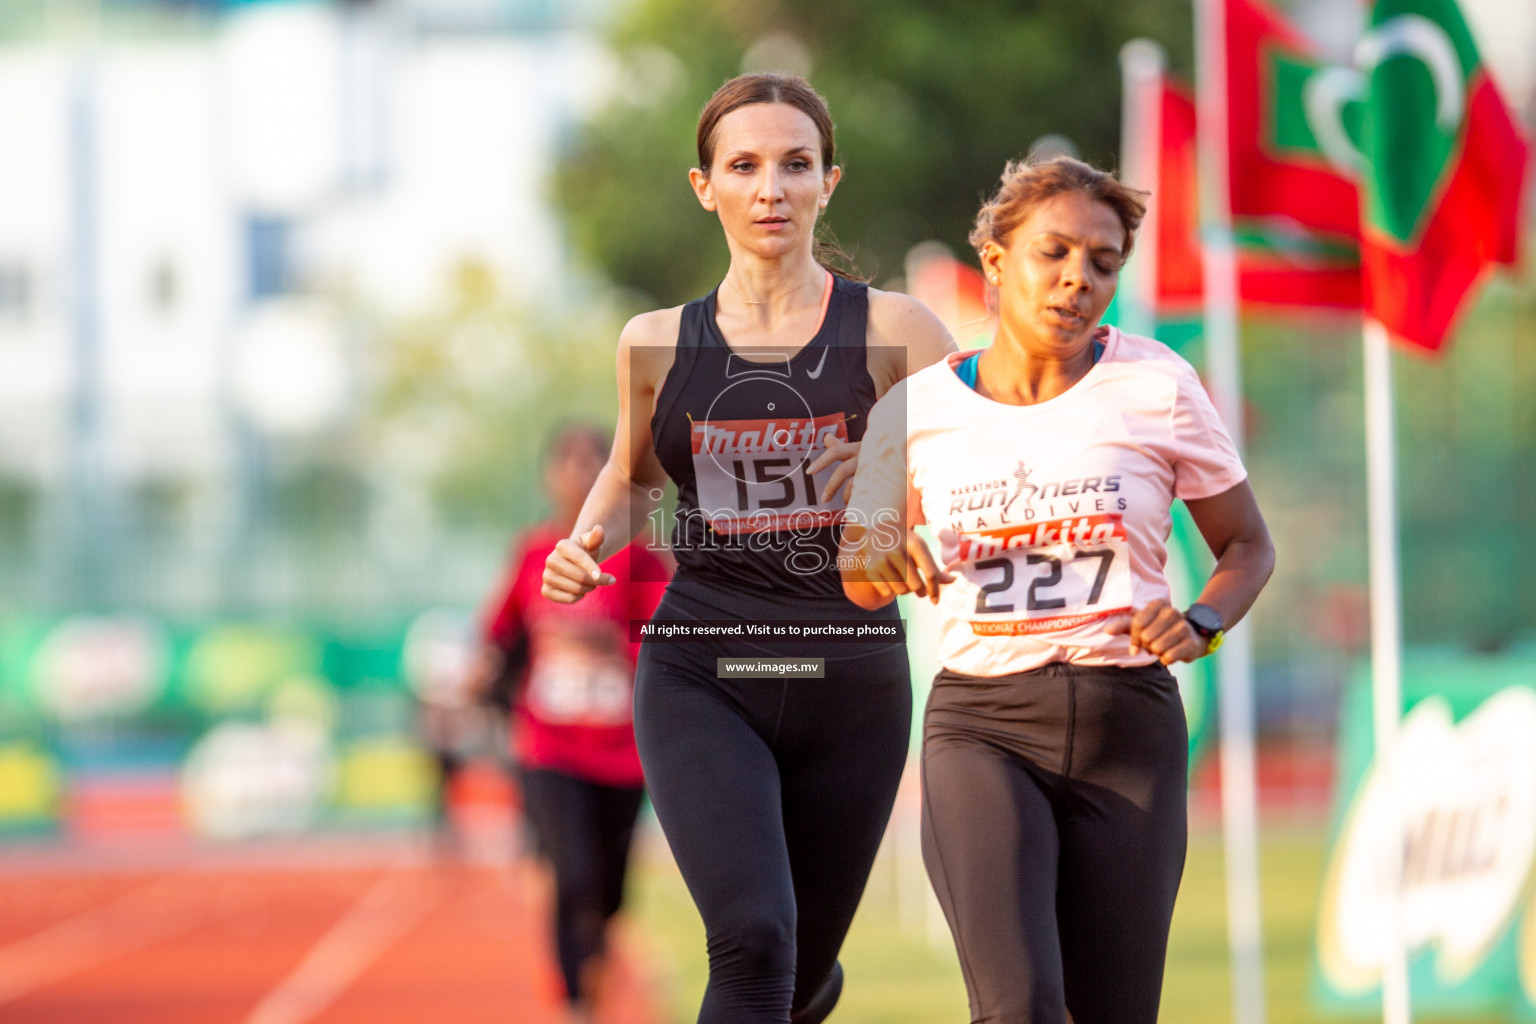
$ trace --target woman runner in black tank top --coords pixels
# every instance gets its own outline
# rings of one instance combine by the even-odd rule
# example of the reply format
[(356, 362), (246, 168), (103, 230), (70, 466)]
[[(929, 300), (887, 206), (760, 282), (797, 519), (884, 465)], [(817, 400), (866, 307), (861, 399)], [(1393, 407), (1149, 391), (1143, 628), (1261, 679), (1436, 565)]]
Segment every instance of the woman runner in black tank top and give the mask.
[[(572, 536), (545, 563), (544, 594), (567, 603), (612, 580), (600, 564), (647, 524), (670, 477), (679, 495), (673, 542), (679, 569), (651, 623), (713, 626), (714, 638), (701, 642), (644, 641), (636, 682), (636, 736), (653, 806), (706, 927), (710, 972), (700, 1024), (815, 1024), (832, 1010), (843, 981), (836, 957), (872, 866), (907, 755), (912, 700), (904, 648), (898, 641), (808, 640), (770, 633), (774, 623), (821, 623), (836, 631), (893, 624), (894, 611), (866, 612), (843, 597), (834, 556), (868, 409), (894, 382), (954, 350), (944, 327), (919, 302), (831, 275), (814, 256), (814, 225), (842, 173), (834, 164), (831, 121), (822, 99), (795, 75), (753, 74), (728, 81), (706, 105), (699, 124), (699, 165), (689, 176), (702, 206), (720, 216), (733, 259), (720, 288), (688, 305), (641, 315), (627, 324), (619, 345), (620, 418), (611, 459), (588, 498)], [(727, 658), (820, 660), (818, 678), (732, 675), (721, 662)]]
[(811, 473), (829, 438), (858, 443), (878, 391), (867, 369), (868, 286), (827, 274), (825, 315), (814, 337), (796, 353), (748, 357), (730, 350), (715, 320), (718, 290), (683, 307), (674, 361), (658, 398), (651, 424), (657, 457), (679, 489), (673, 547), (681, 579), (771, 591), (778, 597), (833, 598), (843, 593), (834, 565), (837, 547), (835, 523), (844, 505), (840, 494), (820, 500), (834, 466)]

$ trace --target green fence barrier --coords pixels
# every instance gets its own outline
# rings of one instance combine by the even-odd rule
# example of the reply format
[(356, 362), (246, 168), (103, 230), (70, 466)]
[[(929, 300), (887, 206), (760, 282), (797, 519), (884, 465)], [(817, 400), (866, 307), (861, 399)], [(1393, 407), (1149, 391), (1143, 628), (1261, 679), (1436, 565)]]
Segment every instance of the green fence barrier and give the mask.
[[(406, 628), (361, 633), (312, 624), (299, 626), (246, 621), (168, 624), (137, 616), (72, 616), (49, 621), (31, 619), (0, 622), (0, 839), (66, 829), (70, 787), (81, 780), (136, 776), (174, 787), (188, 830), (219, 839), (321, 827), (413, 823), (427, 820), (435, 786), (435, 767), (414, 734), (417, 701), (406, 666)], [(438, 611), (435, 643), (470, 643), (467, 619)], [(462, 624), (457, 635), (442, 636), (443, 621)]]

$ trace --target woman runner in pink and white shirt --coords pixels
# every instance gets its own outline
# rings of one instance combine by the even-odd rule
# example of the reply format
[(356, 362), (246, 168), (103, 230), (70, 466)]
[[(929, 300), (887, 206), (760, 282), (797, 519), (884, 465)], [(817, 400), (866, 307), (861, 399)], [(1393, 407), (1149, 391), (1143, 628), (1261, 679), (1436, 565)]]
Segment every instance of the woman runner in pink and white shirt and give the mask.
[[(1010, 165), (971, 234), (996, 295), (999, 324), (995, 344), (983, 353), (958, 353), (896, 385), (872, 410), (847, 520), (841, 561), (846, 594), (868, 608), (908, 591), (935, 600), (942, 611), (941, 665), (925, 715), (922, 759), (924, 859), (955, 936), (975, 1022), (1155, 1024), (1167, 937), (1186, 847), (1187, 737), (1177, 686), (1166, 665), (1204, 656), (1249, 608), (1272, 571), (1274, 550), (1235, 448), (1190, 365), (1160, 343), (1099, 325), (1144, 212), (1143, 195), (1075, 159)], [(1218, 561), (1196, 604), (1175, 609), (1164, 573), (1173, 499), (1183, 499)], [(937, 559), (911, 528), (924, 522), (933, 530), (941, 549)]]

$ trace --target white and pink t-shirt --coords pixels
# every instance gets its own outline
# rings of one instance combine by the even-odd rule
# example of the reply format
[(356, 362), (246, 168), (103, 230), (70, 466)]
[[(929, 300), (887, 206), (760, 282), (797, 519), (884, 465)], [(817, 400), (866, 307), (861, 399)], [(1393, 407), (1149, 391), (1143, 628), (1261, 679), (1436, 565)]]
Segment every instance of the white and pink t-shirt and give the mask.
[(1246, 478), (1238, 454), (1193, 368), (1164, 344), (1105, 326), (1098, 329), (1105, 351), (1087, 375), (1064, 394), (1032, 406), (1013, 406), (985, 398), (957, 377), (955, 367), (974, 352), (956, 353), (897, 384), (871, 411), (849, 516), (852, 522), (877, 523), (905, 500), (911, 523), (929, 523), (957, 582), (941, 589), (941, 663), (953, 672), (998, 677), (1058, 661), (1094, 665), (1142, 665), (1156, 660), (1146, 652), (1131, 656), (1128, 638), (1104, 631), (1109, 617), (1170, 595), (1164, 571), (1172, 499), (1199, 499), (1223, 493)]

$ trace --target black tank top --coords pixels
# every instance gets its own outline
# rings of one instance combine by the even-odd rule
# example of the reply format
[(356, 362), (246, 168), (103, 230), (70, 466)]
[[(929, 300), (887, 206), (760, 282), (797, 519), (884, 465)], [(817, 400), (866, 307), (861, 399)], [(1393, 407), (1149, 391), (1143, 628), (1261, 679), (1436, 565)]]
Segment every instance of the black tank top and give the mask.
[(822, 325), (810, 342), (791, 356), (743, 358), (728, 347), (715, 320), (717, 292), (686, 304), (682, 313), (675, 360), (661, 388), (651, 426), (658, 459), (679, 489), (673, 540), (679, 580), (728, 584), (787, 599), (843, 597), (835, 558), (844, 504), (840, 494), (823, 503), (818, 496), (834, 467), (810, 477), (808, 466), (825, 451), (827, 435), (853, 441), (861, 440), (876, 393), (866, 359), (867, 285), (836, 278)]

